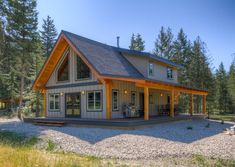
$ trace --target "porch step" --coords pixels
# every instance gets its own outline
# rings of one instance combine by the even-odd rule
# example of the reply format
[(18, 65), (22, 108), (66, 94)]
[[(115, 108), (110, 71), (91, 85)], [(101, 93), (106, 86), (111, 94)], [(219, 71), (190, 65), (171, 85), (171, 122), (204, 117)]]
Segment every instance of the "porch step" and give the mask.
[(59, 126), (60, 127), (65, 125), (65, 122), (61, 121), (57, 121), (45, 120), (34, 120), (33, 123), (35, 125), (52, 126)]

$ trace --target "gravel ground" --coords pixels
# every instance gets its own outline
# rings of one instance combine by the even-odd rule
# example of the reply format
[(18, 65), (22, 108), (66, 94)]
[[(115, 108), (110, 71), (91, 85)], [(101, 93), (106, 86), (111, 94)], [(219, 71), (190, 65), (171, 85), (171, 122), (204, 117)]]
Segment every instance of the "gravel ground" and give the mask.
[[(232, 136), (225, 134), (224, 129), (232, 126), (232, 124), (221, 124), (217, 122), (205, 120), (192, 120), (175, 122), (160, 124), (150, 127), (132, 130), (111, 129), (105, 128), (77, 127), (57, 127), (37, 126), (30, 124), (21, 122), (16, 119), (10, 119), (8, 120), (0, 120), (0, 129), (14, 131), (27, 134), (28, 135), (36, 135), (54, 141), (64, 150), (84, 154), (92, 155), (100, 157), (110, 157), (124, 159), (152, 159), (169, 156), (178, 157), (185, 157), (190, 156), (193, 154), (201, 154), (207, 156), (235, 159), (235, 136)], [(209, 128), (205, 126), (209, 123), (210, 124)], [(192, 130), (186, 128), (190, 126)]]

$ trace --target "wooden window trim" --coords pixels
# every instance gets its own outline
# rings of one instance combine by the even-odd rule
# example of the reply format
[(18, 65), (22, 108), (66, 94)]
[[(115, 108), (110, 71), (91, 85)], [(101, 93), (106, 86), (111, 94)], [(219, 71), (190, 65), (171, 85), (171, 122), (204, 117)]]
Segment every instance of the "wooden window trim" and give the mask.
[[(102, 90), (90, 90), (92, 91), (87, 91), (86, 94), (86, 106), (87, 112), (102, 112), (103, 108), (103, 97)], [(89, 109), (88, 99), (88, 95), (89, 93), (93, 93), (94, 95), (94, 109)], [(95, 109), (95, 101), (96, 103), (95, 98), (95, 93), (98, 92), (100, 93), (100, 107), (101, 105), (100, 109)]]
[[(82, 57), (81, 59), (76, 53), (75, 66), (75, 70), (74, 68), (75, 72), (75, 81), (81, 81), (88, 80), (92, 79), (92, 74), (90, 68), (83, 62)], [(89, 70), (89, 77), (83, 78), (78, 78), (78, 69), (77, 71), (78, 65), (78, 58), (80, 58), (83, 63), (85, 65), (86, 65)]]
[[(49, 101), (48, 106), (49, 112), (60, 112), (61, 103), (60, 105), (61, 102), (60, 95), (59, 93), (52, 93), (48, 94), (49, 99), (48, 97), (48, 103)], [(51, 109), (50, 106), (51, 95), (53, 95), (54, 100), (53, 98), (54, 101), (53, 104), (54, 102), (54, 108), (55, 106), (55, 95), (58, 95), (58, 100), (59, 98), (58, 104), (59, 102), (59, 108), (57, 109)]]
[[(70, 58), (69, 60), (70, 52), (71, 54), (69, 47), (68, 50), (67, 48), (63, 54), (62, 59), (59, 64), (56, 70), (56, 77), (55, 75), (56, 79), (56, 83), (66, 83), (70, 82)], [(68, 61), (68, 80), (60, 81), (58, 79), (58, 73), (61, 66), (62, 64), (63, 66), (64, 61), (65, 61), (67, 57)]]

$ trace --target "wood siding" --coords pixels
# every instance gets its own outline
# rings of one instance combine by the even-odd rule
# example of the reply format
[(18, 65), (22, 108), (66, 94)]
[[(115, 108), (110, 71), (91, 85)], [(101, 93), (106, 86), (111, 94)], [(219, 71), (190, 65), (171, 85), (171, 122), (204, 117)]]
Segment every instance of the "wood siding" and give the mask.
[[(173, 69), (173, 79), (168, 79), (167, 76), (167, 65), (163, 65), (163, 64), (156, 61), (149, 61), (147, 58), (142, 58), (144, 57), (130, 55), (124, 54), (125, 58), (133, 65), (134, 65), (139, 72), (143, 75), (148, 78), (157, 80), (166, 82), (177, 83), (178, 81), (178, 77), (177, 70), (175, 69)], [(153, 63), (154, 67), (154, 69), (153, 76), (149, 76), (148, 73), (149, 62)]]

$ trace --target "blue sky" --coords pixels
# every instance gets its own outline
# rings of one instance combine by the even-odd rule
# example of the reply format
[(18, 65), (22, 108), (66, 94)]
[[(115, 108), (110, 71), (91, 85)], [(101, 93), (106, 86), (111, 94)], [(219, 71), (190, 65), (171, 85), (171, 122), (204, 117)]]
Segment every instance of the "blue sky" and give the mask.
[(152, 51), (154, 47), (154, 42), (160, 30), (161, 26), (170, 27), (175, 35), (175, 38), (180, 28), (182, 27), (190, 40), (194, 40), (198, 35), (207, 44), (208, 54), (212, 59), (212, 67), (217, 68), (221, 61), (224, 63), (226, 69), (228, 70), (233, 58), (231, 53), (235, 53), (235, 0), (38, 0), (39, 24), (40, 29), (42, 24), (42, 19), (49, 15), (54, 19), (58, 32), (62, 30), (67, 30), (82, 36), (108, 44), (116, 46), (116, 36), (120, 36), (120, 47), (129, 48), (131, 33), (140, 33), (145, 41), (146, 51)]

